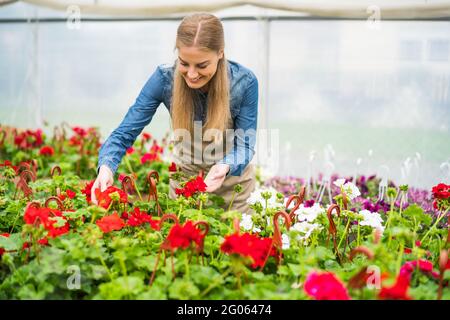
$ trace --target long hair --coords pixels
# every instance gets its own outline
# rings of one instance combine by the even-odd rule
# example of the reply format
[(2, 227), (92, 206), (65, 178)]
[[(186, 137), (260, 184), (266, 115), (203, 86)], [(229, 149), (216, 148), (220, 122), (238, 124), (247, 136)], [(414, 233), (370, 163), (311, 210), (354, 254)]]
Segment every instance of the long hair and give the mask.
[[(175, 49), (185, 46), (190, 47), (194, 46), (202, 50), (209, 50), (217, 52), (224, 49), (224, 35), (222, 23), (216, 16), (206, 13), (197, 13), (185, 17), (178, 27), (176, 40)], [(208, 105), (206, 119), (202, 129), (217, 129), (221, 131), (225, 130), (230, 117), (228, 70), (227, 61), (224, 56), (218, 62), (216, 73), (209, 81), (209, 85), (207, 101)], [(176, 61), (174, 76), (174, 83), (173, 87), (171, 112), (173, 129), (186, 129), (192, 132), (194, 125), (194, 104), (195, 94), (194, 90), (189, 87), (178, 69), (179, 62)]]

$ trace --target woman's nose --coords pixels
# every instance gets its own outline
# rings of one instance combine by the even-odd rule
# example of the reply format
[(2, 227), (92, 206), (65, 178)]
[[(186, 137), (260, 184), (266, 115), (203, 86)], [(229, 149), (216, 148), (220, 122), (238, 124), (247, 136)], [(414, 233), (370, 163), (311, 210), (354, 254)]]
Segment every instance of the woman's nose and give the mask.
[(187, 74), (188, 78), (193, 79), (194, 79), (198, 76), (198, 72), (194, 69), (189, 69)]

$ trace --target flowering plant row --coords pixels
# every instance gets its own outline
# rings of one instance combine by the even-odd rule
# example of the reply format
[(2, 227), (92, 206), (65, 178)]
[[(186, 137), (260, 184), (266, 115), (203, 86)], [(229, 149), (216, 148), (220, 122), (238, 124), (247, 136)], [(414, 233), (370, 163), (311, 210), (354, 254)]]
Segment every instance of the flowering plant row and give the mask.
[[(396, 185), (391, 182), (385, 195), (378, 194), (379, 179), (375, 177), (342, 178), (336, 175), (330, 180), (331, 199), (318, 200), (319, 184), (307, 184), (301, 178), (289, 179), (291, 186), (280, 188), (282, 177), (265, 181), (247, 198), (252, 212), (238, 212), (223, 206), (223, 199), (205, 192), (203, 173), (192, 177), (185, 176), (169, 158), (170, 146), (164, 141), (159, 143), (144, 133), (125, 156), (118, 173), (118, 184), (103, 191), (94, 189), (99, 205), (94, 205), (90, 199), (95, 174), (96, 154), (100, 141), (95, 129), (71, 128), (66, 125), (54, 131), (55, 135), (51, 140), (40, 131), (1, 127), (0, 143), (0, 299), (340, 299), (450, 299), (448, 251), (450, 247), (448, 225), (450, 186), (442, 183), (436, 185), (430, 192)], [(168, 196), (169, 178), (179, 181), (175, 200)], [(243, 191), (238, 184), (234, 193)]]

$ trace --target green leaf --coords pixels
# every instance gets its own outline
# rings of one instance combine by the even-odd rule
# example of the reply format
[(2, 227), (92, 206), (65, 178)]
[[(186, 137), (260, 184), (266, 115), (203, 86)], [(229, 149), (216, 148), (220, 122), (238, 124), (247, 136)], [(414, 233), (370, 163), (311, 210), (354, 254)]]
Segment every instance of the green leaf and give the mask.
[(15, 233), (17, 234), (12, 234), (8, 237), (0, 236), (0, 248), (2, 248), (8, 251), (13, 250), (17, 250), (22, 247), (23, 243), (23, 242), (19, 233)]
[(194, 299), (199, 295), (200, 291), (198, 288), (192, 281), (178, 278), (174, 282), (170, 287), (169, 290), (169, 297), (173, 299), (178, 299), (183, 300)]

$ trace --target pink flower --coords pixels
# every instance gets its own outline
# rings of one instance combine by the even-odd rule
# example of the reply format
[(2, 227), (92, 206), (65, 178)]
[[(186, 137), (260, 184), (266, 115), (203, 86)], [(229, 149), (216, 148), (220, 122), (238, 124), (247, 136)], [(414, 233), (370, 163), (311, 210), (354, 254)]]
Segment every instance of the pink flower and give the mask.
[(316, 272), (312, 272), (308, 276), (304, 285), (304, 289), (307, 294), (317, 300), (350, 300), (347, 290), (342, 283), (333, 273), (329, 272), (320, 273)]

